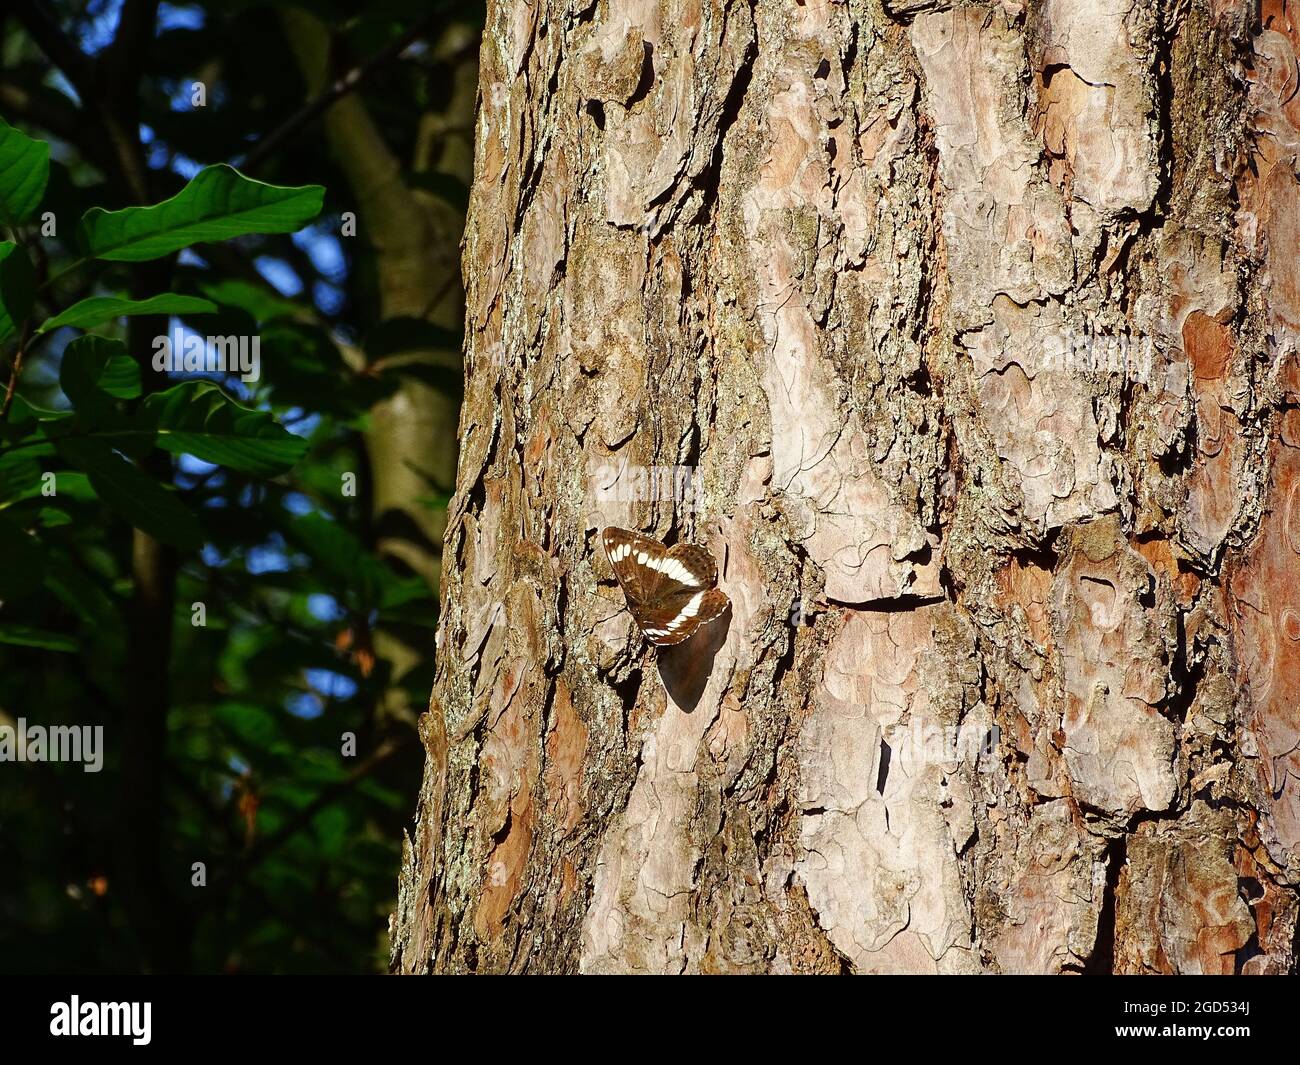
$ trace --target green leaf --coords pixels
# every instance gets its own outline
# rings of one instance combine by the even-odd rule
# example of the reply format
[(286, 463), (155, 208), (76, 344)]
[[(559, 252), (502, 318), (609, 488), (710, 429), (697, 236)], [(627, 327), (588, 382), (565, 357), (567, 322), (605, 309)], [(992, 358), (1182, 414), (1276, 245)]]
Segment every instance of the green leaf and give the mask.
[(230, 701), (219, 705), (216, 714), (217, 720), (239, 739), (244, 741), (254, 748), (268, 747), (280, 737), (281, 731), (275, 716), (264, 708), (256, 704)]
[(159, 540), (184, 550), (196, 550), (203, 542), (203, 533), (197, 519), (174, 493), (127, 461), (100, 440), (85, 438), (61, 438), (54, 441), (57, 451), (68, 462), (85, 472), (98, 497), (133, 526)]
[(243, 310), (257, 322), (266, 322), (276, 318), (298, 318), (309, 312), (303, 305), (280, 295), (268, 285), (261, 285), (234, 278), (200, 284), (199, 287), (203, 294), (219, 304)]
[(61, 527), (72, 524), (73, 518), (67, 511), (53, 507), (41, 507), (37, 514), (37, 520), (42, 527), (47, 529)]
[(26, 435), (37, 422), (43, 425), (69, 420), (73, 417), (69, 412), (52, 410), (39, 407), (25, 400), (21, 395), (15, 394), (13, 404), (11, 408), (8, 426), (0, 425), (17, 433)]
[(26, 625), (11, 623), (0, 623), (0, 643), (6, 644), (39, 648), (62, 652), (75, 652), (78, 648), (76, 641), (64, 635)]
[(117, 607), (111, 597), (95, 581), (80, 570), (70, 557), (60, 557), (56, 554), (47, 570), (44, 586), (89, 625), (101, 630), (101, 635), (106, 638), (115, 630), (120, 631), (120, 619)]
[(135, 398), (141, 394), (140, 368), (126, 353), (126, 348), (120, 341), (94, 336), (82, 336), (69, 343), (63, 353), (59, 376), (60, 387), (74, 407), (80, 407), (103, 395), (124, 399)]
[(297, 187), (274, 186), (250, 179), (223, 163), (202, 169), (175, 197), (150, 207), (133, 207), (111, 212), (96, 207), (86, 212), (81, 221), (86, 250), (91, 257), (114, 261), (141, 261), (158, 258), (199, 242), (219, 241), (253, 233), (292, 233), (319, 216), (325, 189), (317, 185)]
[(82, 472), (64, 469), (56, 472), (54, 497), (60, 501), (70, 500), (76, 502), (94, 502), (97, 498), (87, 476)]
[(262, 381), (272, 389), (276, 402), (350, 420), (384, 396), (394, 391), (400, 382), (367, 375), (353, 375), (348, 369), (330, 335), (318, 327), (281, 318), (262, 326), (261, 359)]
[(0, 246), (0, 343), (17, 332), (29, 313), (33, 304), (35, 289), (31, 263), (25, 251), (12, 242), (2, 242)]
[[(391, 572), (372, 555), (352, 532), (338, 523), (318, 514), (307, 514), (293, 520), (287, 530), (292, 539), (309, 554), (315, 567), (323, 578), (333, 578), (332, 588), (353, 590), (360, 606), (378, 605)], [(331, 584), (324, 584), (321, 590), (331, 590)]]
[(29, 455), (11, 452), (0, 455), (0, 506), (6, 505), (37, 493), (41, 480), (41, 471), (39, 466)]
[(321, 853), (330, 858), (337, 858), (341, 853), (348, 836), (350, 822), (348, 814), (341, 806), (333, 805), (324, 808), (312, 818), (313, 827), (320, 845)]
[(140, 411), (141, 423), (157, 433), (156, 445), (174, 454), (188, 453), (199, 459), (258, 476), (273, 476), (287, 471), (307, 452), (309, 441), (288, 432), (267, 412), (244, 407), (232, 400), (213, 382), (187, 382), (148, 397)]
[(47, 320), (35, 331), (40, 334), (65, 326), (88, 329), (119, 317), (146, 315), (185, 315), (215, 313), (218, 307), (210, 301), (196, 297), (174, 294), (164, 294), (138, 301), (104, 296), (90, 297), (80, 301), (53, 318)]
[(32, 139), (0, 120), (0, 220), (12, 230), (32, 213), (41, 202), (49, 178), (49, 144)]
[(41, 585), (44, 575), (44, 553), (38, 541), (17, 525), (6, 518), (0, 517), (0, 599), (7, 600), (19, 598)]

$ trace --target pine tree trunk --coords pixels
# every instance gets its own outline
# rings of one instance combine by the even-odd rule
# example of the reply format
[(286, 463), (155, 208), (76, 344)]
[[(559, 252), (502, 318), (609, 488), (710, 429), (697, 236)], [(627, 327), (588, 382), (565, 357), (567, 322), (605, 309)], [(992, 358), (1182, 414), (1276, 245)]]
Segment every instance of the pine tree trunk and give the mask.
[[(1280, 973), (1294, 969), (1300, 848), (1300, 262), (1299, 107), (1295, 2), (1047, 0), (956, 5), (936, 0), (500, 0), (491, 4), (482, 52), (475, 181), (466, 241), (467, 377), (458, 483), (447, 530), (436, 687), (421, 729), (429, 758), (392, 927), (395, 971)], [(631, 621), (598, 542), (607, 524), (710, 547), (732, 611), (677, 649), (651, 650)]]

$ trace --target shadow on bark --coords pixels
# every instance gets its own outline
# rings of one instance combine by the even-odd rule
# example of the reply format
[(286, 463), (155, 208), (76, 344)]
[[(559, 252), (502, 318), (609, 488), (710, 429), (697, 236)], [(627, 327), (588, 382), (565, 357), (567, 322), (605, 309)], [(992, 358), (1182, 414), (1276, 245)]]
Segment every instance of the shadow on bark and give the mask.
[(701, 628), (697, 634), (683, 643), (662, 648), (658, 653), (658, 667), (661, 679), (670, 698), (685, 713), (693, 712), (701, 698), (717, 654), (725, 642), (731, 623), (732, 609), (729, 605), (717, 621)]

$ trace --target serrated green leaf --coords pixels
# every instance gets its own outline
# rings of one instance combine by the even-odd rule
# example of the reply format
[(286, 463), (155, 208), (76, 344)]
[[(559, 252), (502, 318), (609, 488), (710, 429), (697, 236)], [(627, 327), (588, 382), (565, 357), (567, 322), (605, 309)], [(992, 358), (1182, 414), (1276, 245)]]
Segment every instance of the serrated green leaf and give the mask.
[(40, 334), (65, 326), (88, 329), (121, 317), (147, 315), (186, 315), (216, 313), (217, 307), (210, 300), (177, 294), (163, 294), (139, 301), (103, 296), (90, 297), (80, 301), (53, 318), (47, 320), (35, 331)]
[(320, 214), (324, 193), (323, 186), (282, 187), (255, 181), (222, 163), (203, 169), (173, 198), (149, 207), (134, 207), (112, 212), (94, 207), (83, 216), (81, 226), (87, 253), (94, 258), (113, 261), (143, 261), (158, 258), (200, 242), (220, 241), (252, 233), (293, 233)]
[(30, 260), (25, 251), (12, 242), (2, 242), (0, 246), (0, 343), (16, 334), (30, 312), (35, 294), (34, 278)]
[(203, 542), (203, 532), (196, 517), (175, 494), (116, 453), (101, 440), (86, 438), (61, 438), (54, 441), (56, 449), (64, 460), (84, 471), (98, 497), (133, 526), (161, 541), (183, 550), (196, 550)]
[(243, 407), (231, 399), (213, 382), (201, 381), (184, 383), (150, 396), (140, 408), (140, 424), (157, 432), (156, 445), (174, 454), (188, 453), (199, 459), (258, 476), (273, 476), (289, 470), (307, 451), (309, 442), (285, 430), (269, 412)]
[(44, 194), (49, 175), (49, 144), (28, 137), (0, 119), (0, 220), (12, 230), (29, 216), (39, 205)]

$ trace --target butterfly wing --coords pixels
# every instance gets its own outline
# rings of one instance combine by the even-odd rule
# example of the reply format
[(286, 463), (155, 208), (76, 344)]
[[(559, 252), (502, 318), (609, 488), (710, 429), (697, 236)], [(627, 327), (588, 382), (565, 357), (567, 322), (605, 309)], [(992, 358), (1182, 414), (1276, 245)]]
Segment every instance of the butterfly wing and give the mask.
[(700, 626), (718, 617), (730, 602), (727, 596), (716, 588), (717, 570), (713, 556), (703, 547), (683, 543), (668, 549), (656, 541), (630, 530), (609, 527), (602, 535), (607, 556), (625, 594), (632, 616), (649, 640), (656, 645), (676, 644), (688, 639)]
[(679, 604), (673, 604), (663, 612), (659, 628), (648, 628), (644, 630), (648, 639), (656, 645), (672, 645), (686, 641), (703, 625), (717, 619), (731, 602), (726, 594), (715, 587), (686, 594)]
[(666, 551), (667, 556), (663, 568), (664, 576), (673, 580), (687, 588), (706, 588), (715, 586), (717, 582), (717, 569), (713, 556), (706, 548), (693, 544), (679, 544)]
[(653, 600), (659, 585), (659, 570), (648, 563), (667, 553), (663, 545), (634, 531), (610, 526), (603, 531), (602, 540), (608, 561), (623, 590), (633, 615), (639, 619), (639, 611), (644, 611), (646, 604)]

